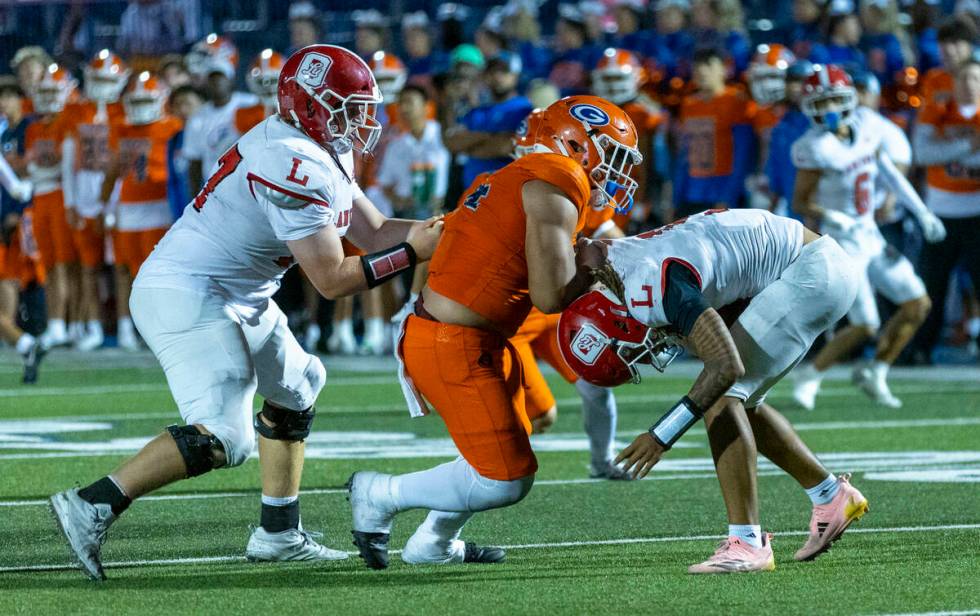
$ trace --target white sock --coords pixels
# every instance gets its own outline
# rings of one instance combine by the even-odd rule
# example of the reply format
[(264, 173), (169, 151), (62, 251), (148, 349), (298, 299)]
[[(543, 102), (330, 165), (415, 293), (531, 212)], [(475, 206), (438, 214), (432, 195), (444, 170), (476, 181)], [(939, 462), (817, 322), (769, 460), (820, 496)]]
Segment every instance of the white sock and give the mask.
[(47, 326), (47, 332), (51, 338), (61, 339), (67, 337), (67, 332), (65, 320), (61, 319), (49, 319)]
[(592, 464), (595, 469), (600, 470), (613, 460), (613, 443), (616, 431), (617, 409), (615, 398), (611, 389), (600, 387), (587, 382), (583, 379), (579, 379), (575, 384), (576, 389), (580, 395), (583, 403), (583, 420), (585, 432), (589, 438)]
[(87, 322), (87, 332), (95, 334), (102, 336), (103, 332), (102, 324), (100, 320), (91, 320)]
[(428, 515), (416, 531), (415, 535), (422, 535), (425, 540), (424, 545), (431, 547), (434, 554), (447, 553), (453, 541), (458, 538), (463, 527), (469, 519), (473, 516), (473, 512), (449, 512), (433, 510)]
[(117, 322), (117, 334), (121, 336), (126, 335), (132, 336), (135, 335), (135, 330), (134, 325), (130, 317), (120, 317)]
[(814, 505), (823, 505), (831, 502), (839, 490), (839, 485), (834, 474), (829, 474), (827, 478), (815, 486), (805, 490)]
[(742, 525), (730, 524), (728, 534), (731, 537), (737, 537), (742, 541), (756, 548), (762, 548), (762, 534), (760, 525)]
[(351, 319), (342, 319), (339, 321), (334, 321), (334, 334), (339, 338), (347, 338), (352, 339), (354, 338), (353, 323)]
[(455, 460), (427, 470), (392, 477), (389, 486), (392, 503), (397, 511), (419, 508), (448, 512), (476, 512), (515, 504), (525, 496), (533, 483), (533, 475), (519, 479), (508, 481), (494, 480), (483, 477), (460, 456)]
[(871, 370), (876, 379), (883, 381), (886, 380), (890, 365), (884, 361), (875, 360), (870, 365)]
[(273, 506), (282, 507), (290, 504), (298, 500), (298, 495), (282, 497), (273, 497), (262, 494), (261, 499), (262, 504)]
[(15, 347), (17, 353), (22, 355), (26, 354), (35, 343), (35, 337), (28, 333), (23, 332), (16, 342)]
[(375, 317), (371, 318), (365, 319), (365, 339), (372, 340), (382, 340), (384, 337), (384, 319)]

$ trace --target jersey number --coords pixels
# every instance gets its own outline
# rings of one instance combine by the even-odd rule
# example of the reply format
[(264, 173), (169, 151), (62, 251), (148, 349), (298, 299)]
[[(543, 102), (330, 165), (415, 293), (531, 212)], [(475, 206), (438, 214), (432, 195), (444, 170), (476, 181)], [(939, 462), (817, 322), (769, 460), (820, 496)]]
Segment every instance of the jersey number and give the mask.
[(864, 214), (870, 209), (871, 203), (871, 189), (869, 173), (865, 172), (857, 176), (854, 186), (855, 208), (859, 216)]
[(207, 181), (204, 186), (194, 199), (194, 208), (197, 212), (201, 210), (208, 196), (217, 188), (218, 184), (235, 171), (237, 167), (243, 159), (236, 144), (222, 155), (218, 160), (219, 166), (217, 170)]
[(652, 285), (642, 285), (641, 289), (645, 294), (645, 298), (639, 300), (630, 298), (631, 307), (653, 307), (652, 289)]
[(464, 199), (463, 204), (472, 211), (476, 211), (481, 202), (488, 194), (490, 190), (490, 184), (485, 183), (480, 185)]

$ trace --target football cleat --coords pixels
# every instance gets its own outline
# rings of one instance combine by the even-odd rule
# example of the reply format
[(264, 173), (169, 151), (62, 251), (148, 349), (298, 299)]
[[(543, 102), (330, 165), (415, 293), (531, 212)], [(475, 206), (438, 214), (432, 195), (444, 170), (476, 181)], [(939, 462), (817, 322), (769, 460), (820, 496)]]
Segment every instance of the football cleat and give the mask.
[(616, 481), (631, 481), (635, 478), (620, 466), (610, 461), (601, 466), (597, 466), (590, 463), (589, 468), (589, 477), (593, 479), (604, 479)]
[(503, 548), (491, 546), (479, 546), (469, 542), (464, 542), (464, 563), (496, 564), (504, 562), (507, 554)]
[(415, 565), (434, 564), (494, 564), (504, 562), (506, 554), (502, 548), (496, 547), (486, 547), (456, 539), (449, 541), (447, 548), (441, 547), (438, 538), (428, 533), (416, 532), (408, 541), (401, 553), (402, 562)]
[(901, 408), (903, 404), (902, 401), (893, 395), (888, 387), (884, 373), (876, 373), (870, 365), (862, 365), (855, 368), (852, 374), (852, 381), (855, 386), (873, 400), (876, 404), (894, 409)]
[(739, 537), (729, 537), (720, 544), (713, 556), (703, 562), (689, 567), (688, 572), (694, 574), (741, 573), (747, 572), (772, 571), (776, 568), (771, 543), (771, 534), (763, 533), (763, 547), (756, 548), (744, 542)]
[(49, 499), (50, 508), (61, 531), (68, 543), (75, 558), (85, 573), (93, 580), (102, 581), (106, 579), (101, 561), (100, 550), (106, 538), (107, 529), (116, 518), (107, 504), (91, 504), (78, 495), (78, 488), (73, 488), (54, 495)]
[(81, 352), (89, 352), (100, 348), (104, 342), (104, 335), (100, 328), (97, 330), (90, 330), (84, 331), (80, 337), (75, 341), (75, 349)]
[(327, 351), (332, 354), (349, 355), (354, 355), (357, 349), (355, 340), (352, 334), (341, 333), (335, 328), (334, 332), (330, 336), (327, 341)]
[(395, 513), (390, 505), (386, 506), (385, 500), (390, 503), (390, 494), (388, 490), (390, 475), (366, 471), (354, 473), (347, 482), (348, 498), (351, 504), (353, 524), (352, 532), (354, 545), (358, 548), (359, 554), (369, 568), (382, 570), (388, 566), (388, 548), (392, 520)]
[(797, 551), (794, 557), (797, 561), (810, 561), (830, 549), (832, 543), (838, 540), (850, 524), (858, 520), (869, 510), (868, 501), (861, 493), (849, 483), (850, 474), (845, 474), (838, 477), (839, 490), (831, 502), (823, 505), (815, 505), (811, 516), (809, 537), (803, 547)]
[(26, 352), (22, 354), (24, 369), (22, 380), (24, 384), (32, 384), (37, 383), (39, 366), (42, 360), (46, 354), (47, 350), (40, 339), (36, 339)]
[(300, 529), (290, 529), (279, 532), (269, 532), (260, 526), (253, 530), (247, 545), (246, 552), (247, 560), (254, 562), (295, 561), (332, 561), (348, 559), (347, 552), (332, 549), (319, 544), (315, 539), (321, 537), (322, 533), (313, 533)]
[(126, 351), (133, 352), (139, 351), (141, 347), (138, 339), (134, 331), (130, 329), (121, 329), (118, 334), (117, 339), (118, 347)]
[(815, 404), (815, 399), (820, 390), (822, 378), (812, 366), (808, 365), (793, 372), (793, 388), (792, 395), (797, 404), (806, 410), (813, 411)]

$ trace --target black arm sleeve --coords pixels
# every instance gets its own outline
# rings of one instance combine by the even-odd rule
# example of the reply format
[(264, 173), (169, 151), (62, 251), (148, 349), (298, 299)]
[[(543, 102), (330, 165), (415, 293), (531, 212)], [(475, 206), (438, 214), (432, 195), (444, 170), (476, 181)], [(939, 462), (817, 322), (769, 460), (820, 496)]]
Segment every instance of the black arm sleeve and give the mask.
[(664, 297), (664, 311), (667, 319), (679, 333), (685, 336), (689, 335), (696, 321), (709, 307), (703, 296), (696, 275), (688, 267), (676, 262), (667, 263), (666, 278), (667, 282)]

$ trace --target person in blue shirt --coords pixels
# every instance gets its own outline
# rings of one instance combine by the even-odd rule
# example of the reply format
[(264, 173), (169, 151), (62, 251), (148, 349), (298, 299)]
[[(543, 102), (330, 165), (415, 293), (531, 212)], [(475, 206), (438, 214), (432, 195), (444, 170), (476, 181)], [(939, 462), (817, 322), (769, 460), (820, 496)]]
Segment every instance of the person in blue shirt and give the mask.
[(801, 110), (800, 103), (803, 83), (813, 72), (813, 65), (808, 61), (802, 60), (796, 62), (789, 67), (786, 74), (786, 99), (787, 111), (771, 132), (769, 150), (764, 170), (768, 179), (770, 190), (779, 201), (777, 211), (799, 219), (799, 215), (785, 205), (792, 197), (795, 184), (796, 170), (792, 162), (791, 153), (792, 146), (811, 126), (809, 119)]
[(560, 16), (556, 25), (554, 41), (555, 52), (547, 79), (558, 86), (562, 96), (588, 93), (589, 70), (599, 61), (602, 50), (592, 45), (589, 39), (584, 15), (574, 5), (560, 5)]
[[(174, 221), (180, 218), (191, 197), (188, 190), (189, 182), (188, 174), (189, 162), (182, 154), (184, 135), (183, 129), (170, 138), (167, 148), (167, 166), (168, 172), (167, 181), (168, 185), (167, 192), (169, 204)], [(172, 113), (186, 122), (203, 103), (203, 96), (193, 87), (189, 85), (177, 87), (170, 95), (169, 105)]]
[[(685, 80), (689, 79), (691, 75), (691, 63), (695, 48), (694, 39), (686, 27), (688, 15), (690, 11), (690, 4), (688, 0), (658, 0), (655, 6), (656, 29), (657, 33), (657, 46), (664, 48), (670, 59), (667, 72), (669, 77), (679, 77)], [(645, 55), (650, 56), (649, 50)]]
[(825, 12), (829, 3), (823, 3), (818, 0), (792, 0), (792, 23), (784, 30), (783, 43), (790, 48), (796, 57), (802, 59), (810, 58), (814, 46), (824, 38), (821, 26)]
[(744, 15), (742, 11), (741, 4), (738, 0), (695, 0), (692, 5), (692, 21), (695, 44), (697, 48), (712, 47), (726, 49), (728, 56), (728, 60), (734, 76), (740, 75), (747, 69), (752, 51), (750, 42), (744, 31)]
[(513, 148), (512, 137), (523, 120), (533, 110), (530, 101), (518, 93), (517, 86), (521, 71), (521, 61), (519, 56), (512, 52), (503, 52), (486, 62), (484, 78), (492, 99), (491, 103), (474, 108), (462, 117), (459, 125), (446, 130), (444, 134), (445, 146), (454, 154), (468, 156), (462, 171), (462, 185), (467, 188), (480, 173), (496, 171), (512, 161), (510, 154)]
[(861, 24), (857, 16), (849, 13), (833, 15), (827, 22), (827, 44), (814, 44), (808, 59), (814, 63), (845, 66), (855, 70), (867, 70), (866, 56), (858, 47), (862, 34)]
[(868, 67), (885, 88), (895, 83), (895, 77), (906, 65), (905, 51), (896, 33), (901, 29), (898, 19), (898, 8), (894, 0), (864, 0), (861, 5), (860, 15), (864, 33), (860, 42), (860, 47), (867, 59)]
[(449, 63), (447, 54), (434, 49), (434, 42), (428, 17), (424, 11), (405, 14), (402, 20), (402, 36), (405, 51), (403, 59), (410, 78), (414, 83), (418, 83), (420, 79), (427, 84), (431, 81), (432, 76), (448, 69)]
[(932, 0), (914, 0), (908, 11), (912, 23), (910, 30), (913, 40), (917, 58), (916, 65), (921, 76), (929, 70), (941, 64), (939, 48), (937, 23), (939, 19), (939, 6)]

